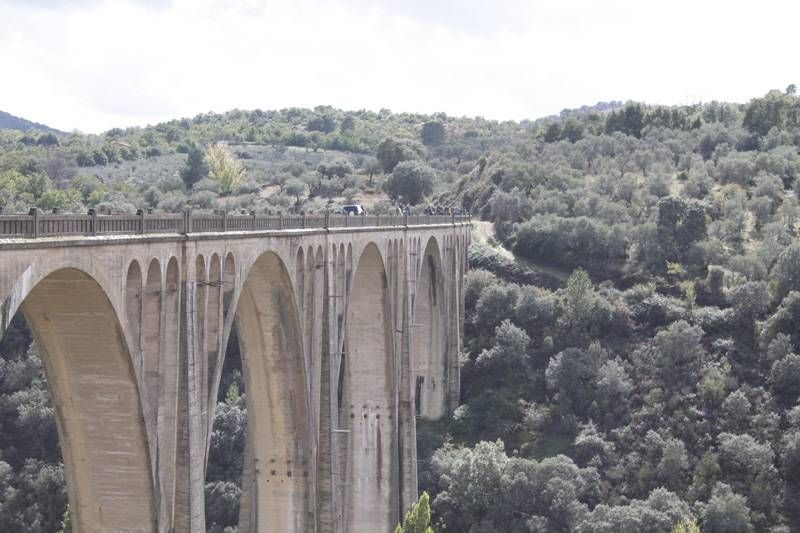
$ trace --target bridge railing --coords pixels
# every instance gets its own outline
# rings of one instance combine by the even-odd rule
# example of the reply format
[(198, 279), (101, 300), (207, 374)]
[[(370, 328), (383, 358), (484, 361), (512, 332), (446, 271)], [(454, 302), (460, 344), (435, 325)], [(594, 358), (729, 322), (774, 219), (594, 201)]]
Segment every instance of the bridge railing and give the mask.
[(28, 215), (0, 215), (0, 238), (31, 238), (65, 236), (123, 235), (148, 234), (175, 234), (241, 231), (255, 231), (314, 228), (327, 229), (332, 228), (390, 226), (408, 226), (468, 222), (469, 215), (350, 215), (328, 214), (272, 215), (250, 213), (234, 215), (226, 214), (199, 214), (188, 210), (181, 214), (152, 214), (139, 211), (135, 214), (123, 214), (101, 215), (92, 210), (85, 215), (49, 213), (44, 214), (32, 208)]

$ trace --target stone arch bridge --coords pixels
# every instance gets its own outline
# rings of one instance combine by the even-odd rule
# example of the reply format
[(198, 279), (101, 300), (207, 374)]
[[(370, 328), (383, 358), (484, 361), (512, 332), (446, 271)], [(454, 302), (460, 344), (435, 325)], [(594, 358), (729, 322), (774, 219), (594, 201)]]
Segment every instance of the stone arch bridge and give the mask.
[(415, 426), (417, 417), (438, 418), (457, 405), (459, 393), (458, 357), (463, 313), (462, 283), (469, 237), (468, 219), (454, 216), (388, 217), (306, 217), (154, 215), (40, 215), (34, 211), (28, 216), (0, 216), (0, 337), (17, 311), (23, 312), (41, 352), (56, 414), (75, 532), (205, 532), (204, 488), (213, 417), (227, 341), (235, 322), (242, 355), (247, 402), (248, 426), (240, 517), (240, 532), (389, 532), (417, 495)]

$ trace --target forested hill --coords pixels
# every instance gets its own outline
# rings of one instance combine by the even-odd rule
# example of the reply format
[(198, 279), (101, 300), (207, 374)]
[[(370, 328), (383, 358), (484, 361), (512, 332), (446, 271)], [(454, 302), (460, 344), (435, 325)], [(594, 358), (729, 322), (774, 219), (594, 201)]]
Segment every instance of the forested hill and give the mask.
[(42, 132), (57, 133), (63, 133), (58, 130), (49, 127), (43, 124), (32, 122), (3, 111), (0, 111), (0, 129), (10, 129), (25, 132), (29, 130), (34, 130)]
[[(499, 122), (476, 118), (338, 110), (331, 108), (235, 111), (92, 135), (0, 131), (0, 204), (6, 212), (26, 212), (30, 206), (80, 212), (90, 207), (128, 212), (136, 210), (317, 211), (356, 201), (379, 213), (400, 202), (420, 209), (434, 203), (464, 207), (483, 220), (470, 253), (471, 270), (466, 277), (461, 406), (447, 419), (434, 424), (419, 420), (420, 485), (430, 492), (436, 531), (477, 533), (481, 531), (607, 533), (622, 531), (697, 531), (695, 523), (705, 532), (800, 531), (800, 344), (800, 99), (792, 86), (739, 104), (718, 102), (674, 107), (612, 102), (530, 122)], [(37, 516), (43, 532), (57, 529), (64, 503), (63, 479), (54, 448), (54, 422), (37, 355), (22, 324), (15, 323), (14, 333), (0, 348), (0, 500), (0, 530), (17, 532)], [(229, 363), (217, 408), (207, 489), (209, 531), (220, 532), (234, 525), (241, 477), (246, 394), (235, 364)]]

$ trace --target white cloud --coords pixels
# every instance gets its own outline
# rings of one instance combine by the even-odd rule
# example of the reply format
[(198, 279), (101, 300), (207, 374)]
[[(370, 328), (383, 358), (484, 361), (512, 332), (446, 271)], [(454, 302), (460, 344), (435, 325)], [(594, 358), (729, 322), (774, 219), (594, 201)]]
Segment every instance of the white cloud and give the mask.
[(95, 131), (235, 108), (273, 108), (327, 104), (350, 109), (387, 107), (397, 111), (443, 112), (503, 119), (534, 118), (570, 107), (613, 99), (633, 99), (670, 104), (713, 99), (741, 101), (799, 80), (795, 59), (795, 23), (800, 7), (777, 0), (765, 0), (756, 5), (731, 2), (636, 2), (632, 0), (531, 2), (525, 0), (409, 2), (312, 0), (164, 0), (0, 1), (0, 109), (59, 128)]

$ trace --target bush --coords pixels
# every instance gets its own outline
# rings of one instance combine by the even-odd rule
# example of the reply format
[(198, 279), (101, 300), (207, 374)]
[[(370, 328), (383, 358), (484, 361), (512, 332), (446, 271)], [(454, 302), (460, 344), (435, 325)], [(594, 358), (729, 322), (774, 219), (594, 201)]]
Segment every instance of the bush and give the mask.
[(408, 204), (415, 205), (421, 202), (423, 198), (432, 193), (433, 182), (436, 175), (435, 171), (421, 161), (404, 161), (395, 166), (390, 177), (386, 180), (384, 187), (386, 191), (392, 199)]

